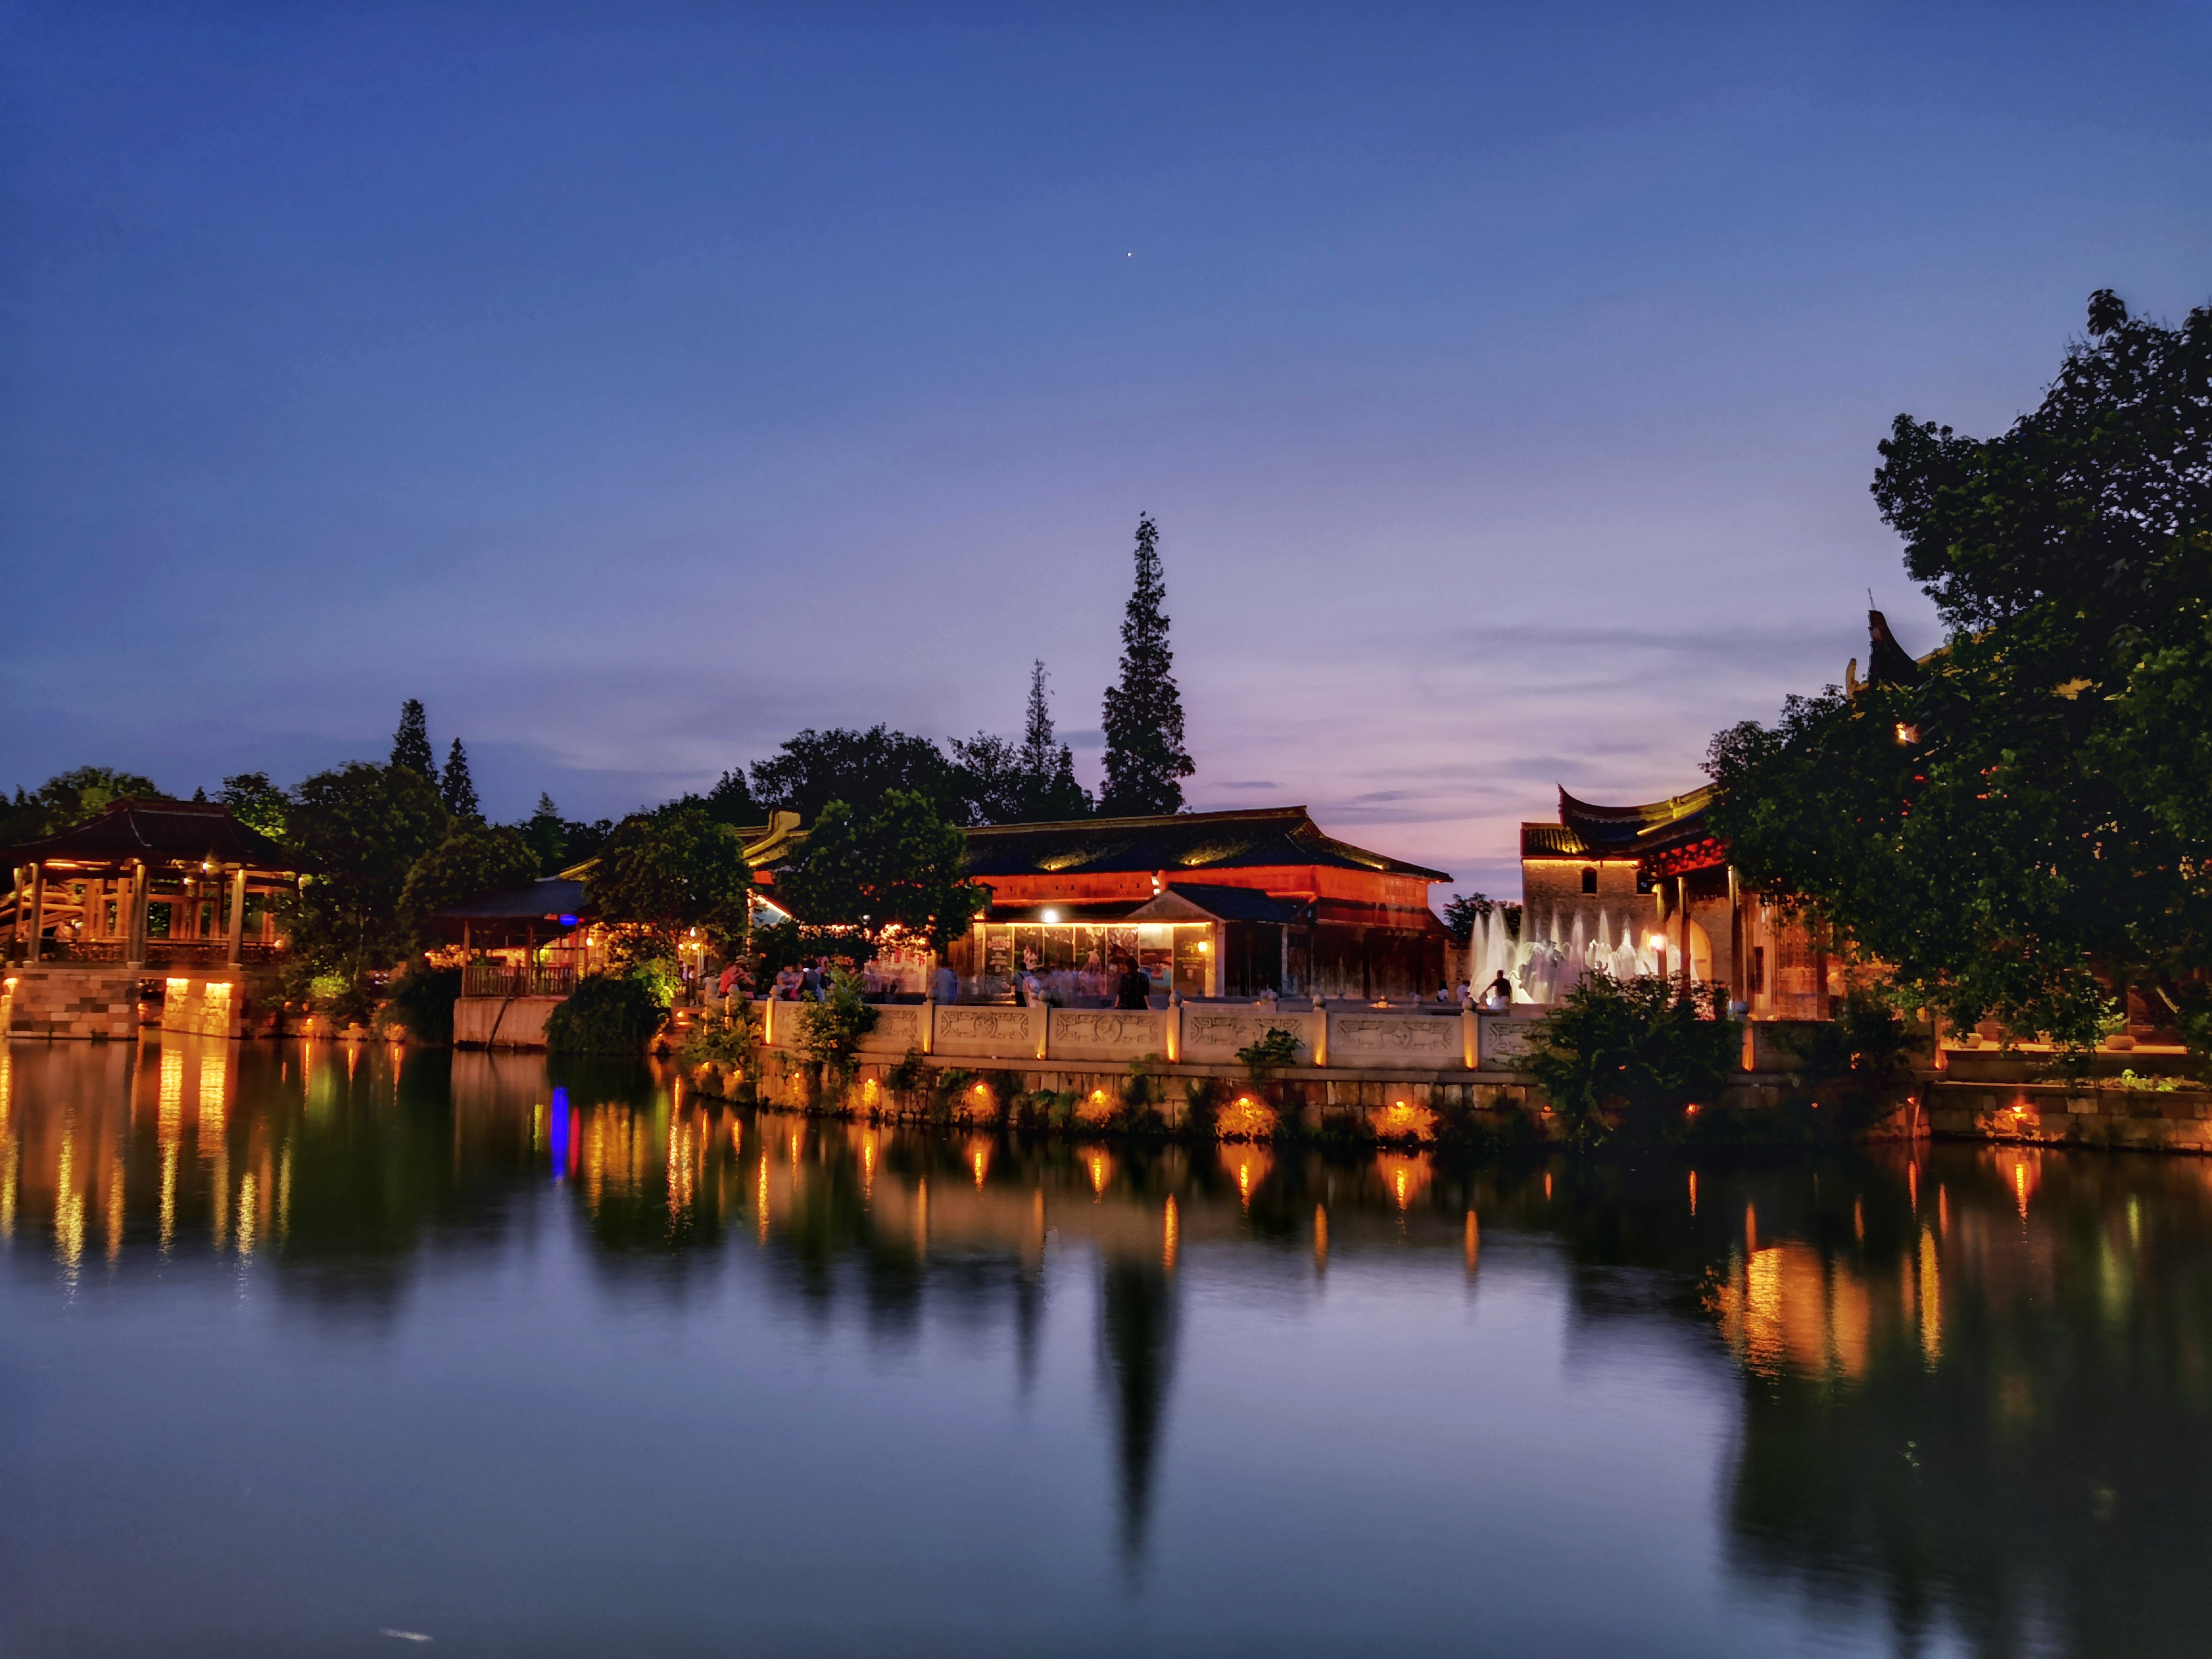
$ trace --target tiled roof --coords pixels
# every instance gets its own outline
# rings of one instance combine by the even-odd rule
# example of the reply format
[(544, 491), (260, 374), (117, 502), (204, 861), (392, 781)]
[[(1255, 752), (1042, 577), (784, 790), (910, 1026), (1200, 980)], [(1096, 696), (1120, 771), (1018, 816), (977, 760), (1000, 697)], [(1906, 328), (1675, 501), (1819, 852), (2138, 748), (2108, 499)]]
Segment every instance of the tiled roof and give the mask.
[(9, 849), (11, 865), (52, 860), (87, 865), (125, 865), (139, 859), (155, 866), (179, 866), (211, 861), (266, 872), (298, 871), (299, 860), (270, 838), (239, 821), (227, 806), (216, 803), (125, 800), (113, 801), (99, 817), (55, 835)]
[(967, 873), (972, 877), (1047, 875), (1073, 872), (1115, 872), (1321, 866), (1448, 881), (1447, 874), (1352, 846), (1322, 834), (1304, 806), (1285, 808), (974, 828), (968, 830)]

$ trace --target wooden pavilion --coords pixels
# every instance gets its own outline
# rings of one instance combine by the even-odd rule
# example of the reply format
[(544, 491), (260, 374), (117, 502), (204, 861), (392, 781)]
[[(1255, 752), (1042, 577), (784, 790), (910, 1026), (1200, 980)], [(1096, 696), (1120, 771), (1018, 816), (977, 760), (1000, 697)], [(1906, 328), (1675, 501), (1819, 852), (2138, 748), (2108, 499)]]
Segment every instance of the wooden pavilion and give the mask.
[(9, 849), (9, 961), (27, 964), (76, 963), (172, 967), (232, 967), (272, 960), (282, 945), (270, 900), (296, 890), (300, 872), (290, 854), (218, 804), (124, 799), (87, 823)]

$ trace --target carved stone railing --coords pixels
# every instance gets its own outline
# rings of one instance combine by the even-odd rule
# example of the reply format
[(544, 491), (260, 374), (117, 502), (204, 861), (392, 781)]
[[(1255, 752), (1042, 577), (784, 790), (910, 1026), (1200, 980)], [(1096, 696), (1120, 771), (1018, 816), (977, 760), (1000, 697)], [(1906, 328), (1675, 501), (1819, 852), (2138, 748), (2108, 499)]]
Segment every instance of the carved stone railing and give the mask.
[[(1270, 1009), (1264, 1004), (1194, 1002), (1161, 1010), (1046, 1008), (1002, 1004), (926, 1004), (882, 1006), (876, 1029), (860, 1042), (861, 1052), (878, 1057), (909, 1052), (1015, 1066), (1041, 1062), (1122, 1065), (1150, 1056), (1176, 1062), (1225, 1065), (1275, 1030), (1295, 1038), (1293, 1066), (1413, 1072), (1514, 1070), (1540, 1022), (1453, 1009), (1349, 1007), (1304, 1013)], [(782, 1050), (796, 1047), (802, 1004), (768, 1001), (760, 1005), (764, 1043)]]

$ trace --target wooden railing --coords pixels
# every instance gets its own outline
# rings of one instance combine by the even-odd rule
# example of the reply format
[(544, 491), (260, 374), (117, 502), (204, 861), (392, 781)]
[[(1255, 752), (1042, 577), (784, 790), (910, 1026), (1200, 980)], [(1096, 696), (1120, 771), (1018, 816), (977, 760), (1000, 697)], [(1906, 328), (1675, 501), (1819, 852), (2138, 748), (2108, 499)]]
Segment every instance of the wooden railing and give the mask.
[(573, 966), (538, 965), (518, 968), (498, 963), (473, 963), (464, 965), (461, 995), (472, 998), (566, 997), (574, 993), (579, 975)]

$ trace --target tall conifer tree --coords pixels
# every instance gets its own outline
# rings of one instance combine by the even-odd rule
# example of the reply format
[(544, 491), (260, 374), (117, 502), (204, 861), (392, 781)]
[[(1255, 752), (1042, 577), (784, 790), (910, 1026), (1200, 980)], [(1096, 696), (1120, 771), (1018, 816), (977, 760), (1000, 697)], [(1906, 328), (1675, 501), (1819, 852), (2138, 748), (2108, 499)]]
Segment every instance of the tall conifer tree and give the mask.
[(437, 766), (428, 734), (426, 713), (422, 702), (410, 697), (403, 705), (402, 718), (396, 732), (389, 765), (410, 769), (434, 784), (439, 781)]
[(483, 817), (462, 742), (456, 737), (453, 742), (440, 782), (440, 796), (447, 811), (459, 821), (472, 823), (480, 823)]
[(1142, 514), (1136, 534), (1134, 586), (1123, 620), (1120, 683), (1104, 693), (1105, 775), (1098, 810), (1110, 817), (1174, 813), (1184, 805), (1181, 781), (1196, 769), (1185, 747), (1184, 714), (1173, 672), (1163, 569), (1158, 550), (1158, 528), (1148, 514)]
[(1046, 684), (1048, 676), (1041, 659), (1033, 661), (1024, 740), (1018, 752), (1024, 816), (1035, 820), (1060, 820), (1086, 817), (1094, 810), (1091, 797), (1073, 775), (1072, 751), (1066, 744), (1056, 742)]

